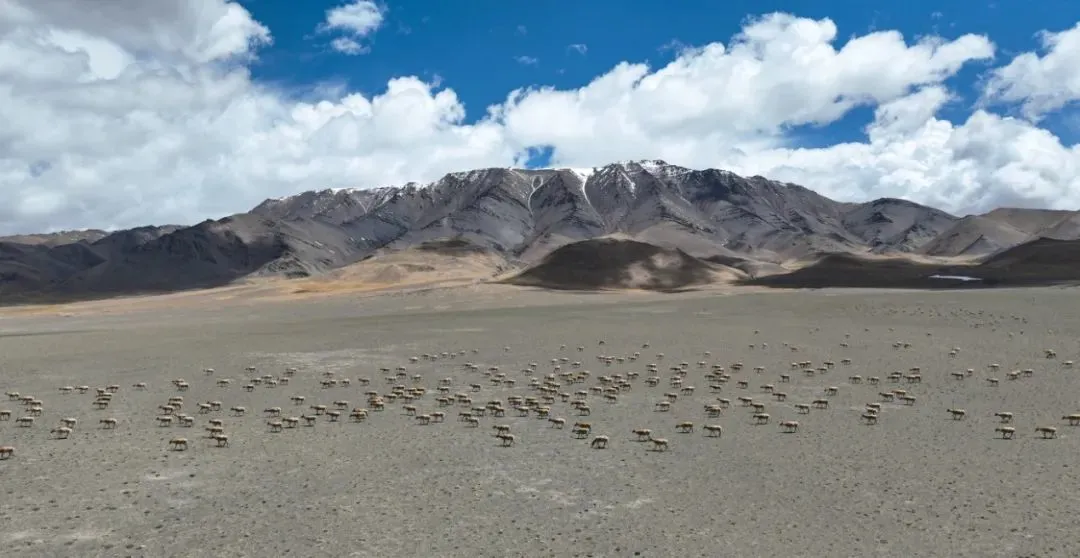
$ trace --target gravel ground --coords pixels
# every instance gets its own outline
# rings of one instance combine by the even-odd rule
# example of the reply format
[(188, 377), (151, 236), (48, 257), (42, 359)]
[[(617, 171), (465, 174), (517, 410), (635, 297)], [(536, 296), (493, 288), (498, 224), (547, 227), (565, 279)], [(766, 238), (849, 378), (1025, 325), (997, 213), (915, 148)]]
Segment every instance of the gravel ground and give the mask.
[[(0, 422), (0, 445), (16, 446), (15, 455), (0, 462), (0, 538), (6, 556), (429, 556), (433, 557), (654, 556), (952, 556), (1080, 556), (1080, 541), (1070, 511), (1080, 507), (1077, 460), (1080, 436), (1061, 416), (1080, 411), (1080, 370), (1064, 363), (1080, 359), (1080, 298), (1076, 289), (1051, 289), (938, 293), (854, 291), (660, 295), (548, 293), (508, 287), (474, 287), (362, 298), (341, 297), (272, 302), (185, 297), (181, 304), (57, 315), (0, 314), (0, 387), (42, 399), (45, 412), (30, 429), (15, 426), (27, 409), (18, 401), (0, 400), (14, 420)], [(564, 356), (592, 373), (588, 381), (558, 388), (571, 393), (597, 385), (602, 374), (641, 372), (615, 404), (590, 394), (591, 416), (582, 418), (562, 400), (552, 404), (552, 415), (568, 419), (564, 431), (532, 416), (483, 417), (477, 429), (456, 420), (461, 407), (435, 408), (438, 380), (452, 377), (451, 394), (482, 383), (473, 403), (537, 394), (527, 380), (552, 372), (551, 359)], [(405, 366), (430, 393), (413, 403), (423, 412), (445, 410), (447, 421), (422, 427), (396, 401), (361, 424), (319, 417), (315, 425), (271, 433), (261, 410), (274, 405), (297, 417), (315, 403), (367, 407), (366, 390), (390, 391), (381, 367)], [(743, 396), (765, 403), (771, 422), (756, 426), (748, 409), (733, 405), (719, 418), (706, 418), (703, 405)], [(689, 362), (685, 383), (698, 389), (677, 399), (668, 413), (653, 411), (669, 387), (670, 367)], [(196, 427), (156, 427), (157, 407), (179, 394)], [(917, 397), (913, 406), (884, 402), (876, 425), (860, 421), (865, 404), (898, 387)], [(300, 369), (289, 384), (243, 391), (247, 365), (279, 377), (288, 366)], [(93, 394), (63, 394), (61, 385), (121, 386), (108, 410), (93, 409)], [(838, 362), (828, 373), (779, 380), (792, 361)], [(732, 377), (720, 393), (712, 393), (699, 361), (726, 366)], [(571, 435), (570, 423), (591, 421), (594, 434), (611, 437), (606, 450)], [(657, 453), (630, 433), (644, 427), (670, 440), (670, 451)], [(798, 415), (794, 405), (823, 397), (827, 386), (839, 388), (828, 409)], [(216, 448), (203, 429), (210, 418), (222, 418), (231, 443)], [(69, 440), (52, 440), (48, 431), (64, 416), (80, 420)], [(1015, 440), (999, 439), (995, 411), (1014, 412)], [(462, 366), (499, 367), (516, 386), (494, 386), (485, 375)], [(890, 384), (885, 375), (919, 366), (923, 382)], [(410, 364), (411, 356), (460, 350), (467, 355)], [(516, 445), (501, 447), (492, 425), (509, 424)], [(354, 380), (349, 387), (320, 387), (324, 372)], [(197, 415), (196, 402), (221, 400), (225, 411)], [(660, 386), (646, 386), (646, 364), (659, 363)], [(760, 390), (766, 382), (789, 394), (782, 403)], [(1043, 440), (1034, 431), (1039, 425), (1057, 426), (1057, 438)], [(596, 355), (632, 356), (641, 358), (607, 366)], [(168, 451), (169, 439), (189, 437), (188, 451)], [(706, 437), (703, 424), (722, 424), (722, 438)], [(849, 381), (855, 375), (882, 377), (880, 386)], [(1008, 370), (1033, 368), (1033, 376), (1007, 380)], [(115, 431), (97, 428), (103, 416), (119, 420)], [(799, 420), (798, 432), (783, 433), (780, 420)], [(184, 377), (192, 386), (181, 394), (169, 382)], [(694, 433), (676, 432), (679, 421), (694, 421)], [(965, 408), (965, 420), (951, 420), (948, 408)], [(249, 409), (242, 418), (226, 411), (237, 404)], [(975, 374), (956, 380), (948, 373), (969, 369)], [(292, 406), (292, 395), (306, 395), (305, 406)]]

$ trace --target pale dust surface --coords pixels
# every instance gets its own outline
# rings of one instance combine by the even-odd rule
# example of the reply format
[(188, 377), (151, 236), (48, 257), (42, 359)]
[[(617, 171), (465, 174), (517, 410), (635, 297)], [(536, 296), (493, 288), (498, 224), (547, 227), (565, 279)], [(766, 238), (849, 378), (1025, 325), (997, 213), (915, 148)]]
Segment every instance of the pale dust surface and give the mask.
[[(336, 296), (272, 302), (248, 295), (224, 299), (220, 293), (77, 305), (32, 314), (8, 312), (0, 320), (0, 388), (42, 398), (46, 412), (31, 429), (0, 421), (0, 444), (17, 447), (14, 457), (0, 462), (0, 539), (4, 556), (299, 556), (443, 557), (646, 556), (963, 557), (1080, 556), (1074, 513), (1080, 506), (1080, 428), (1070, 428), (1061, 416), (1080, 411), (1080, 369), (1064, 367), (1063, 360), (1080, 360), (1080, 292), (1071, 288), (938, 293), (853, 291), (786, 292), (708, 291), (675, 295), (550, 293), (512, 287), (476, 286), (367, 296)], [(590, 394), (591, 417), (579, 417), (561, 400), (551, 405), (555, 416), (587, 421), (612, 441), (605, 451), (533, 417), (484, 417), (476, 430), (456, 420), (460, 407), (446, 407), (447, 422), (420, 427), (396, 402), (362, 424), (318, 420), (316, 426), (270, 434), (261, 410), (274, 405), (297, 417), (313, 404), (365, 406), (365, 390), (389, 391), (381, 367), (406, 366), (431, 391), (416, 403), (424, 413), (437, 410), (434, 393), (440, 378), (452, 378), (451, 394), (482, 382), (473, 404), (535, 394), (527, 380), (549, 373), (557, 356), (583, 362), (592, 379), (558, 389), (572, 392), (594, 386), (601, 374), (643, 372), (613, 405)], [(184, 410), (198, 418), (193, 429), (154, 426), (155, 408), (177, 393), (168, 382), (181, 376), (191, 383)], [(755, 426), (748, 410), (734, 405), (720, 419), (705, 418), (703, 405), (744, 395), (765, 403), (771, 423)], [(665, 413), (652, 411), (669, 387), (669, 366), (689, 362), (686, 384), (697, 387)], [(859, 422), (864, 405), (897, 386), (918, 397), (914, 407), (885, 402), (877, 426)], [(290, 365), (300, 369), (290, 385), (241, 390), (248, 364), (277, 377)], [(122, 386), (109, 410), (93, 410), (91, 394), (62, 395), (60, 385)], [(922, 384), (852, 384), (850, 375), (876, 376), (921, 366)], [(780, 379), (793, 361), (839, 362), (828, 374)], [(733, 376), (720, 393), (710, 393), (700, 361), (726, 365)], [(631, 436), (632, 428), (647, 428), (671, 441), (670, 452), (654, 452)], [(829, 409), (798, 415), (793, 405), (821, 397), (827, 385), (840, 388)], [(465, 361), (499, 367), (516, 386), (495, 386), (481, 373), (464, 370)], [(231, 445), (215, 448), (202, 430), (211, 416), (223, 418)], [(1016, 440), (996, 438), (994, 411), (1015, 413)], [(80, 420), (70, 440), (51, 440), (48, 431), (63, 416)], [(518, 444), (502, 448), (491, 434), (493, 424), (509, 424)], [(468, 349), (466, 356), (408, 363), (411, 355)], [(355, 380), (350, 387), (321, 388), (318, 381), (326, 371)], [(658, 362), (663, 383), (653, 389), (643, 384), (649, 362)], [(197, 416), (195, 402), (221, 400), (226, 411)], [(639, 350), (640, 360), (605, 366), (596, 355), (630, 356)], [(192, 440), (189, 451), (167, 451), (167, 441), (178, 435)], [(1041, 424), (1058, 427), (1057, 439), (1041, 440), (1033, 430)], [(710, 422), (723, 425), (722, 438), (707, 438), (699, 427)], [(768, 382), (789, 395), (779, 403), (759, 389)], [(1006, 371), (1032, 367), (1034, 376), (1008, 381)], [(779, 420), (799, 420), (798, 433), (782, 434)], [(687, 419), (699, 426), (690, 434), (676, 433), (674, 425)], [(985, 381), (993, 362), (1001, 365), (997, 388)], [(96, 428), (105, 415), (120, 420), (116, 431)], [(21, 403), (0, 398), (0, 408), (24, 414)], [(967, 420), (950, 421), (947, 408), (964, 408)], [(948, 373), (974, 367), (971, 378), (956, 381)], [(231, 417), (228, 407), (246, 405), (248, 416)], [(304, 407), (291, 406), (291, 395), (306, 395)], [(1044, 359), (1043, 348), (1055, 348), (1058, 359)], [(235, 381), (225, 389), (213, 382), (227, 376)], [(140, 380), (150, 384), (146, 392), (131, 389)], [(538, 362), (536, 374), (521, 371)]]

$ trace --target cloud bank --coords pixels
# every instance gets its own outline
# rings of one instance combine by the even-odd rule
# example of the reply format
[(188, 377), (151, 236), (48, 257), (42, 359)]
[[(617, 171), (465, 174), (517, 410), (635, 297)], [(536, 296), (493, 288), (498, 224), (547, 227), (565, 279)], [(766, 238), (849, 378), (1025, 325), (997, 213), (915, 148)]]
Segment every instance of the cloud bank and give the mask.
[[(370, 187), (436, 179), (446, 172), (480, 167), (522, 165), (528, 147), (551, 147), (555, 165), (592, 166), (625, 159), (656, 158), (695, 168), (715, 167), (800, 183), (833, 198), (855, 201), (887, 196), (906, 198), (962, 214), (1007, 205), (1080, 208), (1080, 151), (1039, 125), (1048, 115), (1080, 99), (1080, 26), (1042, 34), (1043, 49), (996, 62), (990, 37), (972, 35), (907, 42), (897, 31), (879, 31), (839, 41), (835, 23), (775, 13), (747, 21), (740, 34), (725, 42), (680, 50), (678, 58), (660, 69), (629, 62), (619, 64), (580, 89), (524, 88), (508, 93), (504, 102), (492, 107), (470, 107), (472, 120), (454, 91), (409, 75), (392, 79), (378, 95), (336, 94), (318, 102), (296, 100), (252, 80), (246, 66), (272, 39), (271, 32), (237, 3), (224, 0), (112, 0), (91, 11), (73, 9), (71, 0), (0, 0), (0, 128), (0, 233), (196, 222), (248, 209), (266, 198), (326, 187)], [(806, 149), (792, 144), (795, 127), (826, 125), (863, 106), (875, 111), (864, 141)], [(985, 65), (985, 88), (979, 107), (962, 123), (940, 118), (941, 108), (957, 101), (944, 83), (964, 66)], [(325, 27), (356, 43), (382, 24), (382, 12), (371, 2), (356, 2), (328, 12)], [(1019, 117), (1006, 116), (1001, 103), (1020, 106)]]

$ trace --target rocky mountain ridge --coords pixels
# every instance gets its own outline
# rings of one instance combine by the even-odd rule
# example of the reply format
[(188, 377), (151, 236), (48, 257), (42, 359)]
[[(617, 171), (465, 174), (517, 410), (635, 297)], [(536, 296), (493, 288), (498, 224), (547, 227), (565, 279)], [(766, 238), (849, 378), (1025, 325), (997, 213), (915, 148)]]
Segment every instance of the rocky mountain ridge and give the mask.
[(563, 245), (617, 234), (703, 258), (728, 258), (777, 264), (835, 252), (937, 256), (978, 256), (1009, 248), (1046, 232), (1064, 240), (1080, 237), (1080, 213), (1033, 210), (1006, 210), (962, 218), (908, 201), (888, 198), (864, 203), (837, 202), (799, 185), (777, 182), (758, 176), (745, 178), (719, 169), (693, 170), (659, 161), (631, 161), (590, 169), (519, 169), (493, 168), (451, 173), (432, 183), (368, 189), (329, 189), (264, 201), (248, 212), (187, 227), (145, 227), (106, 234), (91, 230), (29, 243), (26, 237), (0, 239), (0, 303), (42, 298), (75, 298), (217, 286), (250, 276), (308, 277), (361, 261), (381, 251), (402, 249), (441, 239), (455, 239), (503, 256), (513, 265), (527, 267)]

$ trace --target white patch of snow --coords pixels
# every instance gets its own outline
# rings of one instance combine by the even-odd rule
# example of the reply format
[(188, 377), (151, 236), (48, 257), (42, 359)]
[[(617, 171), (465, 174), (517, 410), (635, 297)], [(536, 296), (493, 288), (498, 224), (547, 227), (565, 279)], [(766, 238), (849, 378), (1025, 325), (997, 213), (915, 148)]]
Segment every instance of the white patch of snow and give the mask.
[(662, 165), (656, 161), (648, 160), (639, 162), (639, 164), (642, 168), (648, 172), (652, 173), (656, 173), (662, 169)]
[(569, 168), (569, 170), (576, 175), (582, 178), (583, 181), (588, 179), (590, 177), (596, 172), (596, 168)]
[(572, 168), (567, 170), (569, 170), (581, 180), (581, 193), (586, 203), (595, 211), (595, 207), (591, 204), (585, 187), (588, 178), (595, 172), (595, 168), (590, 169)]
[(635, 183), (624, 170), (620, 170), (620, 175), (622, 179), (624, 179), (631, 194), (636, 196), (636, 185)]
[[(532, 213), (531, 200), (533, 196), (542, 184), (542, 179), (538, 176), (534, 176), (530, 183), (530, 190), (525, 203), (527, 209)], [(514, 175), (522, 180), (530, 180), (518, 169), (510, 167), (505, 169)]]
[(935, 274), (930, 276), (929, 278), (934, 279), (953, 280), (957, 280), (966, 282), (973, 281), (981, 281), (982, 279), (974, 277), (967, 276), (953, 275), (939, 275)]
[(660, 168), (666, 164), (663, 160), (640, 159), (642, 160), (624, 160), (613, 163), (616, 165), (624, 168), (633, 165), (638, 166), (646, 170), (655, 170)]
[(534, 195), (543, 185), (543, 179), (539, 176), (537, 176), (532, 179), (530, 194), (529, 192), (526, 203), (527, 208), (531, 215), (533, 212), (531, 202)]
[(482, 169), (475, 169), (467, 171), (462, 171), (450, 173), (447, 176), (453, 177), (463, 181), (472, 181), (481, 177), (492, 169), (488, 168)]

